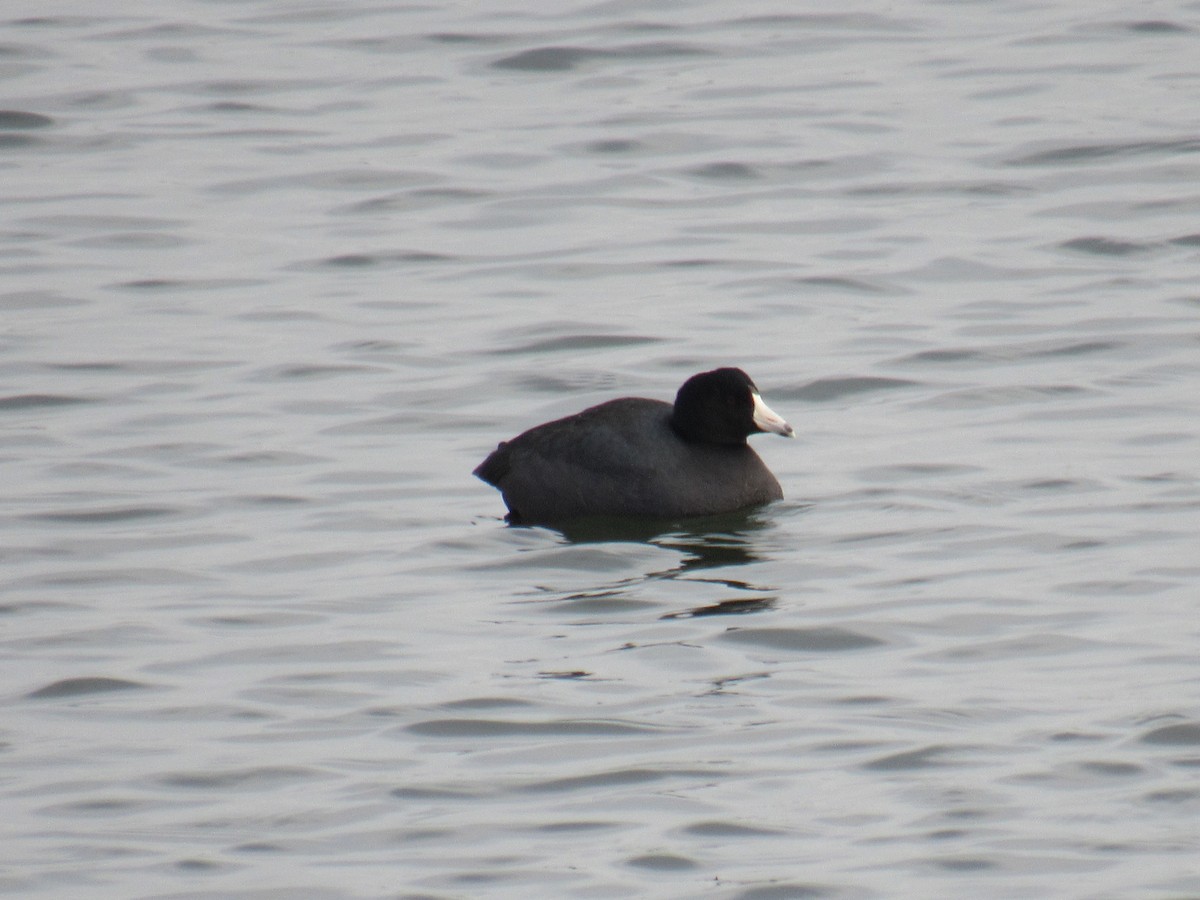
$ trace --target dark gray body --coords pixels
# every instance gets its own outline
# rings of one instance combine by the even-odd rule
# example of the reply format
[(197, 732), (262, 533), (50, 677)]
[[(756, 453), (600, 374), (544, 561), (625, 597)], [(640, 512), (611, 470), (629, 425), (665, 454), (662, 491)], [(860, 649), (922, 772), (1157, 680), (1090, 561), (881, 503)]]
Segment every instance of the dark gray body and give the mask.
[(550, 524), (588, 516), (621, 516), (673, 518), (718, 514), (761, 504), (782, 498), (781, 486), (756, 453), (747, 445), (683, 441), (671, 426), (672, 404), (638, 397), (610, 401), (565, 418), (539, 425), (500, 445), (473, 473), (501, 490), (512, 523)]

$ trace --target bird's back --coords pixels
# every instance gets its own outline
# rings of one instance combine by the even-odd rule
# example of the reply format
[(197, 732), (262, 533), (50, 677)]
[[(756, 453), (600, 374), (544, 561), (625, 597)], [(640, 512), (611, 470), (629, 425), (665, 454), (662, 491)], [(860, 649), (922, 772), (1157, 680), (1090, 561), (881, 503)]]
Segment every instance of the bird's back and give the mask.
[(671, 404), (643, 398), (625, 398), (604, 403), (568, 417), (540, 425), (499, 446), (473, 473), (501, 490), (513, 523), (551, 523), (589, 516), (625, 516), (675, 518), (731, 511), (782, 497), (778, 483), (753, 450), (744, 444), (732, 446), (686, 442), (670, 426)]

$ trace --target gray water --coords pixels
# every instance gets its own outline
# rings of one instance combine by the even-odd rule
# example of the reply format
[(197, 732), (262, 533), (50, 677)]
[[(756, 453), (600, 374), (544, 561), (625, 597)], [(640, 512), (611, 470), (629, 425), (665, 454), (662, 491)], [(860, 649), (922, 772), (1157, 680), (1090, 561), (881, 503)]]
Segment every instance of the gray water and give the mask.
[[(771, 2), (374, 4), (359, 2), (8, 3), (0, 21), (0, 409), (3, 535), (0, 553), (0, 891), (24, 897), (1175, 898), (1200, 896), (1200, 479), (1200, 3), (865, 2), (841, 7)], [(468, 474), (495, 443), (537, 423), (622, 394), (669, 398), (688, 374), (720, 364), (744, 366), (801, 439), (755, 438), (788, 498), (758, 511), (652, 533), (574, 534), (506, 527), (500, 495)]]

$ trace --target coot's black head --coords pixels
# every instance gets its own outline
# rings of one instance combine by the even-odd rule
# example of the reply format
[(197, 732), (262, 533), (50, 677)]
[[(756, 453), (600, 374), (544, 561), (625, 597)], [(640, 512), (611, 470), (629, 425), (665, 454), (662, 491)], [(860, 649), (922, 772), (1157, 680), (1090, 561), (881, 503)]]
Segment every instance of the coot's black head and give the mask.
[(671, 423), (676, 432), (687, 441), (723, 444), (744, 444), (747, 437), (753, 433), (770, 432), (793, 438), (794, 432), (790, 425), (766, 406), (753, 382), (745, 372), (736, 368), (722, 368), (692, 376), (683, 384), (676, 396)]

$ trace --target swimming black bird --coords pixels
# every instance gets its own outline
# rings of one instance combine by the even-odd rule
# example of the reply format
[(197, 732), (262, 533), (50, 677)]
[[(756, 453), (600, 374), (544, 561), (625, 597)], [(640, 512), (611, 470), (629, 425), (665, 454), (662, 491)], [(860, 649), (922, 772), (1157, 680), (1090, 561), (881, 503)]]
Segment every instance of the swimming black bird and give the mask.
[(765, 405), (754, 382), (739, 368), (721, 368), (690, 377), (678, 391), (674, 404), (636, 397), (612, 400), (567, 417), (537, 426), (500, 445), (473, 471), (476, 476), (499, 489), (508, 508), (507, 520), (513, 524), (553, 524), (586, 517), (606, 516), (673, 519), (730, 512), (783, 498), (779, 483), (745, 439), (763, 431), (794, 438), (793, 428)]

